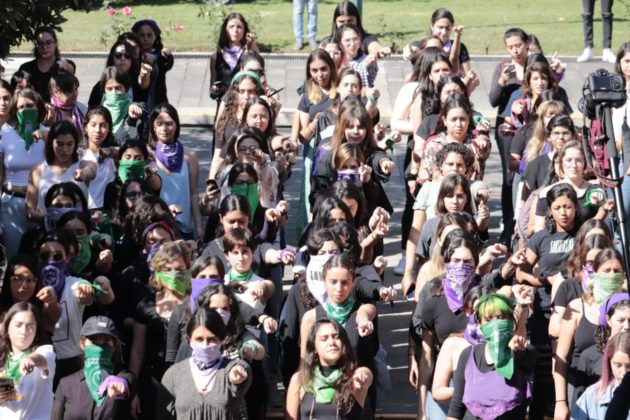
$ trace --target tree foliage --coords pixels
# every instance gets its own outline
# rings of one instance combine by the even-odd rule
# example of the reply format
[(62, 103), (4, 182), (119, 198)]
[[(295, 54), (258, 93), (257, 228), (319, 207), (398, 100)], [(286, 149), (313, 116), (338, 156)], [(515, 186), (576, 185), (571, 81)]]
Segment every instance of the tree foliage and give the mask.
[(49, 26), (60, 31), (59, 25), (66, 21), (62, 14), (66, 9), (83, 10), (88, 11), (93, 8), (98, 7), (102, 4), (102, 0), (1, 0), (0, 5), (0, 58), (6, 58), (11, 48), (19, 45), (25, 41), (30, 41), (33, 37), (34, 31), (40, 26)]

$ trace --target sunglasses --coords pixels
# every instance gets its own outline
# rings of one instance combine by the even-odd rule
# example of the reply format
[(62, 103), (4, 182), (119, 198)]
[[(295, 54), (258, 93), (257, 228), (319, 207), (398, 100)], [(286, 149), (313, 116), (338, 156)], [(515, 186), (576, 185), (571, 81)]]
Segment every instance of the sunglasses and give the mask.
[(40, 253), (40, 261), (51, 261), (59, 262), (64, 260), (64, 256), (62, 252), (58, 251), (52, 252), (44, 251)]
[(120, 59), (124, 58), (127, 59), (131, 59), (131, 56), (125, 52), (116, 52), (115, 51), (114, 56), (116, 59)]

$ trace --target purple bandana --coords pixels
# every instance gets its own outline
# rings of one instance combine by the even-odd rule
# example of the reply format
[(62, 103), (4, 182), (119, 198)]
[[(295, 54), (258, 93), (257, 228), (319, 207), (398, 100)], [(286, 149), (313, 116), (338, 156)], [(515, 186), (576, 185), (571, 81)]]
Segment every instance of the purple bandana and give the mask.
[(476, 268), (474, 265), (466, 263), (446, 263), (446, 275), (443, 284), (444, 293), (450, 310), (454, 312), (461, 310), (464, 304), (464, 298), (466, 293), (470, 288), (475, 277)]
[(592, 264), (587, 264), (582, 266), (582, 282), (581, 284), (584, 292), (586, 292), (589, 286), (593, 283), (593, 279), (594, 271)]
[(474, 346), (481, 343), (485, 342), (485, 337), (480, 333), (479, 326), (477, 322), (474, 314), (468, 316), (468, 322), (465, 330), (464, 331), (464, 337), (470, 344)]
[(190, 304), (191, 312), (194, 312), (196, 307), (196, 299), (207, 286), (214, 284), (223, 284), (223, 280), (216, 278), (191, 278), (191, 289)]
[(59, 261), (50, 260), (40, 262), (40, 270), (43, 286), (51, 286), (55, 291), (58, 301), (62, 302), (62, 294), (65, 286), (68, 267), (68, 263), (65, 261)]
[(236, 46), (231, 48), (223, 48), (222, 54), (231, 71), (235, 68), (238, 61), (243, 50), (243, 48), (240, 44)]
[(155, 153), (158, 160), (165, 168), (172, 172), (180, 172), (183, 163), (184, 153), (183, 145), (176, 139), (173, 143), (167, 144), (159, 142), (157, 144)]

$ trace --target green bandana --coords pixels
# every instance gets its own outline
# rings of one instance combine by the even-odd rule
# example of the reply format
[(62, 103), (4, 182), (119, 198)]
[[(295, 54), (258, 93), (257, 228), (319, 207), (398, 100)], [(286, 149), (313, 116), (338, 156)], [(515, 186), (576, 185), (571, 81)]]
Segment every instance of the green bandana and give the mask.
[(253, 270), (250, 269), (248, 272), (244, 273), (240, 273), (236, 272), (233, 268), (227, 273), (228, 283), (235, 282), (239, 282), (246, 283), (252, 278), (253, 274)]
[(131, 103), (131, 99), (127, 93), (109, 93), (103, 95), (103, 100), (102, 105), (106, 107), (111, 113), (113, 123), (112, 132), (114, 134), (116, 133), (124, 121), (128, 114), (128, 110)]
[(37, 109), (23, 109), (17, 113), (18, 129), (20, 137), (24, 139), (25, 143), (25, 150), (28, 151), (34, 141), (32, 133), (37, 130), (39, 126), (39, 113)]
[(315, 400), (316, 403), (329, 404), (333, 401), (336, 391), (335, 387), (343, 372), (339, 369), (334, 369), (329, 376), (324, 376), (319, 366), (317, 366), (314, 371), (314, 376), (311, 384), (305, 386), (304, 390), (314, 394)]
[(259, 203), (258, 182), (253, 184), (245, 184), (235, 185), (230, 188), (231, 193), (242, 196), (246, 198), (250, 207), (250, 221), (253, 221), (254, 215)]
[(333, 304), (329, 299), (325, 304), (326, 313), (328, 318), (333, 320), (337, 322), (344, 327), (352, 311), (355, 301), (351, 295), (346, 301), (338, 305)]
[(81, 273), (89, 263), (92, 256), (91, 249), (90, 236), (87, 234), (83, 234), (81, 235), (77, 235), (77, 239), (79, 243), (79, 251), (76, 256), (75, 256), (71, 267), (71, 271), (76, 274)]
[(156, 271), (155, 274), (158, 280), (164, 284), (165, 286), (181, 295), (186, 295), (190, 287), (191, 281), (191, 273), (187, 270), (173, 270), (171, 271)]
[(118, 175), (121, 181), (124, 183), (129, 179), (139, 178), (144, 180), (145, 176), (146, 161), (124, 160), (120, 160), (118, 163)]
[(20, 372), (20, 363), (23, 358), (31, 354), (32, 350), (28, 349), (16, 357), (12, 352), (10, 353), (6, 363), (6, 371), (5, 373), (6, 377), (12, 378), (15, 384), (18, 384), (20, 381), (22, 376)]
[(92, 344), (88, 344), (84, 350), (84, 365), (83, 370), (86, 382), (91, 396), (98, 406), (102, 406), (106, 398), (106, 395), (101, 396), (98, 391), (100, 385), (107, 377), (113, 374), (113, 364), (112, 360), (113, 352), (113, 347), (109, 346), (99, 346)]
[(605, 199), (600, 202), (597, 202), (593, 201), (593, 195), (603, 195), (604, 197), (605, 198), (605, 193), (603, 189), (599, 188), (594, 188), (586, 191), (585, 198), (581, 206), (582, 208), (591, 207), (598, 207), (604, 204), (605, 203)]
[(486, 345), (494, 362), (496, 373), (507, 379), (511, 379), (514, 372), (514, 361), (512, 351), (508, 346), (509, 342), (513, 336), (514, 328), (514, 324), (513, 320), (494, 319), (479, 327), (486, 341)]
[(620, 273), (594, 273), (593, 277), (593, 281), (591, 285), (594, 299), (597, 304), (600, 305), (606, 301), (612, 295), (621, 291), (626, 277)]

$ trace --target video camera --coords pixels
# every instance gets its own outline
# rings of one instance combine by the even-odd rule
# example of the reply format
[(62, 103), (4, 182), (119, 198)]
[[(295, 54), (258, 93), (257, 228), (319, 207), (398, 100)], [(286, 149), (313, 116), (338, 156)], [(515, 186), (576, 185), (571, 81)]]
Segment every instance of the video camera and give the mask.
[(599, 69), (589, 75), (583, 86), (583, 96), (578, 103), (578, 107), (581, 112), (591, 120), (596, 118), (596, 105), (605, 104), (612, 108), (617, 108), (623, 106), (627, 100), (625, 88), (625, 80), (622, 75), (612, 74), (604, 69)]

